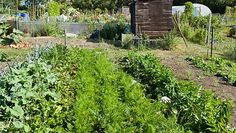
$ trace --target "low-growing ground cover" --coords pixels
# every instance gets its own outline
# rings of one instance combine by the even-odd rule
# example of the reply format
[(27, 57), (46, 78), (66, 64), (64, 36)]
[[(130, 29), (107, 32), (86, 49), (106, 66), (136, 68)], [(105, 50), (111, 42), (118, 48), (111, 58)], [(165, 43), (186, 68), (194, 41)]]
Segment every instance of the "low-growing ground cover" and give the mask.
[(226, 60), (222, 58), (212, 58), (194, 57), (190, 57), (186, 59), (192, 62), (195, 66), (202, 69), (208, 73), (213, 74), (217, 76), (221, 77), (225, 80), (230, 84), (235, 86), (236, 84), (236, 64), (234, 62), (227, 60)]

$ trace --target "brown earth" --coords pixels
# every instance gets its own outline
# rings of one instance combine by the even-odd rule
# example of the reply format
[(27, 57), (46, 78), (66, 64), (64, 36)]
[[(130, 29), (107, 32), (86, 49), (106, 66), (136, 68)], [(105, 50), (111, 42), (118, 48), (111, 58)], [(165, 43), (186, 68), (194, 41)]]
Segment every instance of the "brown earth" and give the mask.
[[(91, 41), (88, 41), (84, 39), (72, 38), (67, 38), (67, 42), (66, 45), (73, 47), (73, 46), (77, 46), (87, 48), (102, 48), (104, 46), (108, 47), (112, 45), (108, 45), (105, 43), (95, 43)], [(65, 39), (62, 37), (35, 37), (33, 38), (28, 38), (26, 39), (28, 43), (29, 42), (32, 46), (39, 45), (52, 44), (65, 44)]]
[[(198, 45), (190, 46), (189, 48), (185, 48), (184, 45), (180, 45), (182, 46), (178, 46), (176, 50), (172, 51), (166, 51), (156, 50), (151, 52), (159, 58), (160, 58), (161, 62), (171, 69), (178, 78), (184, 80), (190, 80), (200, 85), (204, 88), (212, 91), (218, 96), (223, 99), (223, 100), (228, 99), (232, 100), (234, 104), (233, 111), (232, 109), (231, 125), (232, 127), (236, 127), (236, 86), (233, 86), (229, 85), (222, 79), (213, 75), (206, 74), (205, 72), (200, 69), (197, 68), (189, 62), (185, 60), (187, 57), (197, 55), (206, 56), (207, 51), (206, 48)], [(216, 56), (220, 56), (217, 54), (221, 54), (216, 51), (214, 54)]]
[[(162, 60), (162, 63), (169, 67), (174, 73), (178, 78), (185, 80), (190, 80), (195, 82), (202, 86), (206, 89), (212, 90), (214, 93), (223, 99), (232, 99), (232, 100), (235, 106), (236, 104), (236, 88), (235, 86), (227, 85), (221, 78), (214, 76), (206, 76), (206, 75), (202, 70), (198, 69), (192, 65), (191, 64), (190, 62), (185, 61), (185, 59), (180, 57), (173, 57), (171, 58), (167, 58)], [(231, 122), (231, 126), (235, 127), (236, 125), (236, 107), (234, 107), (232, 113)]]

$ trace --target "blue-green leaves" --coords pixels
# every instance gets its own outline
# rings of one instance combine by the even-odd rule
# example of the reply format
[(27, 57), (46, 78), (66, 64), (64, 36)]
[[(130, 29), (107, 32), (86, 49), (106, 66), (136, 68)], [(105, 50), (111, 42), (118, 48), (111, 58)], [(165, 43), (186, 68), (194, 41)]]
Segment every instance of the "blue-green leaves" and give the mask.
[[(61, 93), (56, 89), (57, 85), (59, 73), (53, 73), (52, 66), (48, 64), (40, 58), (29, 61), (31, 62), (26, 61), (11, 67), (11, 71), (7, 72), (3, 76), (0, 81), (0, 109), (1, 121), (4, 121), (5, 125), (1, 131), (20, 131), (24, 132), (35, 131), (44, 131), (44, 128), (47, 128), (47, 130), (51, 130), (55, 127), (59, 126), (63, 126), (62, 119), (66, 118), (60, 116), (62, 110), (67, 110), (61, 105), (65, 104), (61, 101)], [(61, 123), (56, 123), (58, 119)]]
[(22, 122), (18, 121), (13, 121), (13, 124), (16, 129), (20, 129), (24, 127), (24, 124)]

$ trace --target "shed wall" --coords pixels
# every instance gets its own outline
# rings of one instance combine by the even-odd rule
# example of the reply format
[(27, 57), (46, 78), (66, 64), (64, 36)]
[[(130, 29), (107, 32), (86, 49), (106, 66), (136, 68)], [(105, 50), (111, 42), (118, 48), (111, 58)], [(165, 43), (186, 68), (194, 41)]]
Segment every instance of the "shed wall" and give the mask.
[(172, 21), (172, 0), (137, 0), (136, 4), (135, 5), (135, 30), (137, 35), (143, 34), (147, 35), (150, 37), (157, 37), (161, 36), (166, 33), (167, 33), (171, 30), (173, 26)]

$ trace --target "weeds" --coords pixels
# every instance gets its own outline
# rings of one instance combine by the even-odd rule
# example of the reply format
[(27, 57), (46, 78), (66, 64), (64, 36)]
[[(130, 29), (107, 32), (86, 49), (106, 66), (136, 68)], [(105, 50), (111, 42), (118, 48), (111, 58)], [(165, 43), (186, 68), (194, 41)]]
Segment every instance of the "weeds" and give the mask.
[(193, 63), (196, 67), (200, 68), (209, 73), (211, 73), (217, 76), (221, 77), (225, 80), (230, 84), (232, 85), (236, 85), (236, 64), (233, 62), (220, 58), (211, 58), (207, 59), (200, 57), (190, 57), (186, 60), (193, 62)]
[(176, 42), (175, 44), (176, 38), (176, 34), (173, 32), (171, 32), (167, 34), (163, 36), (164, 37), (160, 39), (162, 40), (158, 43), (160, 43), (159, 48), (166, 50), (171, 50), (175, 48), (176, 46)]
[(5, 53), (1, 51), (0, 52), (0, 61), (3, 62), (9, 61), (9, 56)]

